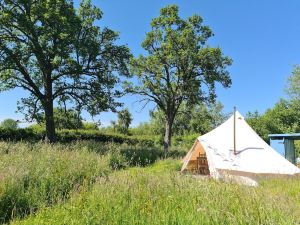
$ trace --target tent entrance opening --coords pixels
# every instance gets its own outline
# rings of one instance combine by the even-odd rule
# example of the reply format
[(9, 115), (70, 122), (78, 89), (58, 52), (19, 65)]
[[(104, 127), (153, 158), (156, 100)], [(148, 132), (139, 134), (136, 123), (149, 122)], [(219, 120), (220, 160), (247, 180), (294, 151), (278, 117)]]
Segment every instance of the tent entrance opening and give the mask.
[(208, 175), (210, 174), (209, 171), (208, 163), (207, 158), (205, 152), (203, 153), (205, 154), (201, 154), (199, 151), (199, 156), (197, 158), (197, 173), (203, 175)]

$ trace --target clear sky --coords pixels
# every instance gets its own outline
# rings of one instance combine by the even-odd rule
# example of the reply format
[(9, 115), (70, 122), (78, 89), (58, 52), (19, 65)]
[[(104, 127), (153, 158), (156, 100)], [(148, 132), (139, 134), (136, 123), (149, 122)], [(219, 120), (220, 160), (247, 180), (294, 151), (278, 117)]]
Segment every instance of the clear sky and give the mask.
[[(300, 1), (296, 0), (250, 0), (246, 1), (236, 0), (183, 0), (179, 1), (159, 0), (93, 0), (94, 4), (101, 8), (104, 13), (103, 19), (99, 23), (100, 27), (107, 26), (121, 33), (119, 43), (127, 44), (135, 56), (144, 52), (140, 45), (146, 34), (150, 29), (151, 19), (159, 15), (159, 9), (169, 4), (177, 4), (180, 9), (180, 15), (184, 18), (193, 14), (201, 15), (206, 25), (210, 26), (215, 35), (209, 42), (211, 46), (220, 46), (225, 54), (233, 59), (233, 65), (229, 69), (233, 83), (230, 89), (217, 88), (218, 100), (223, 103), (226, 112), (230, 112), (235, 105), (243, 115), (248, 111), (257, 110), (261, 112), (275, 104), (280, 97), (285, 97), (284, 90), (287, 78), (291, 73), (293, 66), (300, 63)], [(26, 95), (25, 91), (18, 90), (0, 93), (0, 121), (4, 118), (22, 118), (22, 114), (15, 114), (17, 100)], [(134, 118), (133, 125), (149, 120), (149, 111), (154, 105), (147, 107), (141, 111), (141, 106), (136, 102), (137, 98), (128, 96), (122, 99), (126, 107), (128, 107)], [(98, 117), (104, 125), (117, 118), (113, 113), (103, 113)], [(84, 114), (85, 119), (90, 120), (89, 116)], [(74, 1), (78, 6), (78, 0)]]

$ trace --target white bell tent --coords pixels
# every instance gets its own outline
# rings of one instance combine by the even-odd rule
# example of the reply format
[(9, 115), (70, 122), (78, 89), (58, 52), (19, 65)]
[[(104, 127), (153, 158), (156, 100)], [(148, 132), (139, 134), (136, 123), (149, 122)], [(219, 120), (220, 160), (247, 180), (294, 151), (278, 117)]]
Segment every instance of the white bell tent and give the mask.
[(193, 173), (209, 175), (216, 179), (225, 179), (229, 177), (240, 180), (245, 183), (251, 185), (256, 185), (257, 179), (261, 177), (294, 175), (295, 174), (300, 173), (300, 169), (298, 168), (283, 157), (272, 148), (261, 138), (257, 134), (247, 123), (239, 112), (235, 111), (235, 113), (225, 122), (210, 132), (198, 138), (191, 149), (187, 154), (183, 160), (182, 173), (187, 171)]

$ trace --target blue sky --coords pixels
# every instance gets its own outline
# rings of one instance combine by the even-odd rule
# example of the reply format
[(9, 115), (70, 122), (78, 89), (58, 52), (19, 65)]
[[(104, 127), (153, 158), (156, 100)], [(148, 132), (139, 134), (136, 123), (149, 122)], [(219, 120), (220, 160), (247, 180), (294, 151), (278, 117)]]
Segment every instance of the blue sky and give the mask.
[[(113, 0), (107, 0), (97, 1), (92, 2), (103, 10), (105, 16), (99, 23), (100, 27), (107, 26), (121, 33), (119, 43), (128, 45), (134, 55), (142, 54), (143, 50), (140, 45), (150, 27), (151, 19), (159, 15), (159, 9), (169, 4), (177, 4), (180, 9), (180, 15), (184, 18), (193, 14), (201, 15), (206, 25), (210, 26), (215, 35), (208, 43), (212, 46), (220, 46), (225, 54), (233, 58), (233, 64), (229, 69), (233, 83), (230, 89), (217, 88), (218, 100), (222, 102), (225, 108), (225, 112), (230, 112), (235, 105), (243, 115), (248, 111), (257, 110), (261, 112), (275, 104), (280, 97), (286, 97), (284, 91), (287, 78), (291, 73), (293, 66), (300, 63), (300, 1), (294, 0), (285, 1), (257, 0), (246, 1), (234, 0), (223, 1), (219, 0), (185, 0), (178, 1), (156, 0)], [(22, 114), (16, 114), (16, 102), (27, 93), (18, 89), (7, 92), (0, 93), (0, 121), (4, 118), (22, 118)], [(141, 111), (141, 106), (136, 102), (137, 97), (128, 96), (122, 99), (126, 107), (128, 107), (134, 118), (133, 125), (149, 120), (149, 109), (153, 108), (152, 104)], [(112, 120), (117, 119), (113, 113), (103, 113), (95, 119), (101, 119), (102, 124), (107, 125)], [(84, 114), (84, 119), (91, 120), (88, 115)], [(79, 2), (75, 0), (76, 5)]]

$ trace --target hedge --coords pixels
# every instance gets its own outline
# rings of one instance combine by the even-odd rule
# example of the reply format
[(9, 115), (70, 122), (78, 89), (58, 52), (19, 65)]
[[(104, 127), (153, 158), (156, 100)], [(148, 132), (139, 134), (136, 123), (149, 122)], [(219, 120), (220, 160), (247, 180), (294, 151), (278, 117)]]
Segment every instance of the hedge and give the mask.
[[(106, 142), (121, 143), (119, 144), (126, 143), (132, 145), (139, 144), (147, 146), (154, 146), (157, 141), (151, 138), (152, 137), (147, 138), (145, 137), (129, 136), (117, 134), (105, 134), (100, 131), (94, 130), (58, 130), (57, 133), (57, 138), (58, 142), (65, 143), (69, 143), (74, 141), (83, 140), (90, 140), (98, 142)], [(38, 131), (30, 128), (16, 129), (18, 130), (0, 128), (0, 140), (5, 141), (30, 141), (34, 142), (42, 140), (45, 136), (45, 131), (41, 130)]]

